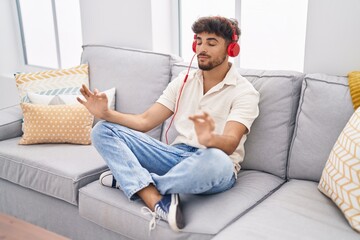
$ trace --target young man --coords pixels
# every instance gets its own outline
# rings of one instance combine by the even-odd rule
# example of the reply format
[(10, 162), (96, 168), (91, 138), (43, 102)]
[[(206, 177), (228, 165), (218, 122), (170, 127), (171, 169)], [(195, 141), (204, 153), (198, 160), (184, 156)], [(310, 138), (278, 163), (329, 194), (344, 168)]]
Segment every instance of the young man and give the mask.
[[(140, 197), (151, 211), (153, 216), (150, 228), (155, 227), (155, 218), (166, 220), (174, 231), (180, 231), (185, 225), (181, 209), (179, 194), (214, 194), (230, 189), (235, 183), (240, 166), (244, 156), (244, 142), (254, 120), (258, 115), (259, 94), (248, 81), (239, 74), (234, 66), (228, 62), (229, 55), (234, 56), (238, 54), (239, 48), (237, 41), (240, 31), (236, 22), (222, 17), (204, 17), (197, 20), (192, 27), (195, 34), (193, 48), (197, 55), (199, 70), (190, 71), (185, 83), (185, 73), (181, 73), (178, 77), (169, 84), (155, 104), (143, 113), (136, 115), (125, 114), (111, 110), (107, 107), (107, 99), (105, 93), (99, 93), (96, 89), (92, 92), (84, 86), (81, 91), (86, 101), (79, 100), (93, 115), (104, 120), (96, 125), (92, 132), (92, 138), (93, 144), (109, 166), (111, 172), (119, 187), (130, 200)], [(175, 113), (174, 126), (179, 134), (171, 146), (150, 137), (144, 133), (161, 124)]]

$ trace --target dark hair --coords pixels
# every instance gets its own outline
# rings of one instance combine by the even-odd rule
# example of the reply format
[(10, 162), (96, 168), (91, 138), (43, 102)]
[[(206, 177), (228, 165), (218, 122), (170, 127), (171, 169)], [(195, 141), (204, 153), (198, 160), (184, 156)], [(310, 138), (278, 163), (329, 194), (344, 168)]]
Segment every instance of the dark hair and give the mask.
[(229, 19), (224, 17), (218, 16), (209, 16), (207, 17), (202, 17), (195, 21), (192, 26), (192, 29), (195, 34), (197, 34), (205, 32), (209, 33), (213, 33), (223, 38), (228, 42), (234, 41), (232, 40), (233, 28), (236, 32), (235, 34), (239, 37), (241, 33), (241, 32), (238, 26), (238, 21), (235, 19)]

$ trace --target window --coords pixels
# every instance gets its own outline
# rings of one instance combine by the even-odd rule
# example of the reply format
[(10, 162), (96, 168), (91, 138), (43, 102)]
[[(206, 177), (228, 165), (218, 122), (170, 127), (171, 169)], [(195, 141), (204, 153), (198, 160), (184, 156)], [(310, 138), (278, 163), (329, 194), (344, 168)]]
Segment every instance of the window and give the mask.
[[(191, 28), (192, 23), (199, 17), (213, 15), (213, 16), (220, 15), (230, 18), (237, 18), (242, 33), (239, 41), (241, 48), (239, 57), (235, 58), (235, 64), (243, 68), (265, 69), (274, 70), (278, 69), (303, 71), (304, 66), (305, 44), (308, 0), (295, 0), (291, 1), (285, 0), (224, 0), (220, 2), (213, 0), (196, 0), (190, 1), (180, 0), (179, 6), (180, 54), (186, 61), (190, 61), (193, 54), (191, 50), (191, 44), (193, 40), (193, 34)], [(233, 61), (231, 57), (229, 61)]]
[(191, 28), (192, 24), (200, 17), (207, 16), (216, 16), (218, 15), (230, 18), (235, 18), (235, 0), (222, 0), (221, 3), (217, 0), (193, 0), (191, 1), (181, 0), (179, 5), (180, 17), (180, 54), (185, 61), (190, 61), (193, 55), (192, 46), (193, 38), (194, 34)]
[(240, 66), (243, 68), (268, 69), (277, 70), (281, 69), (286, 70), (296, 70), (302, 72), (304, 65), (305, 44), (307, 12), (307, 0), (294, 0), (290, 1), (286, 0), (241, 0), (241, 25), (242, 35), (240, 39), (241, 43)]
[(82, 40), (81, 30), (80, 11), (79, 1), (69, 0), (17, 0), (17, 4), (23, 45), (25, 64), (28, 65), (49, 68), (66, 68), (76, 65), (80, 63)]

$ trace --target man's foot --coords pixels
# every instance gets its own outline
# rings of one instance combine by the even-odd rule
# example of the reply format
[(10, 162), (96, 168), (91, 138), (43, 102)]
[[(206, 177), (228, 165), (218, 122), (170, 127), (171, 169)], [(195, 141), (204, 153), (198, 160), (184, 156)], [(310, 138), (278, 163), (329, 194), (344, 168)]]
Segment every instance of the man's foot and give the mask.
[(154, 211), (155, 213), (159, 218), (164, 220), (168, 222), (172, 230), (177, 231), (177, 232), (185, 226), (184, 220), (180, 205), (180, 199), (179, 194), (169, 194), (164, 196), (163, 196), (161, 200), (155, 205)]
[(119, 185), (113, 175), (111, 171), (110, 170), (101, 174), (99, 178), (99, 181), (101, 185), (114, 188), (119, 188)]

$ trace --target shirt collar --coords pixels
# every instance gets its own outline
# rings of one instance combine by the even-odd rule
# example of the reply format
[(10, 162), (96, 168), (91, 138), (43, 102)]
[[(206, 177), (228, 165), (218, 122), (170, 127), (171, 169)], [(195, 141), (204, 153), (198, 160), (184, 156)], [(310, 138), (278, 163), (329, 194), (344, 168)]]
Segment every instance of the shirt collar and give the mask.
[[(239, 74), (234, 64), (230, 63), (231, 65), (231, 66), (225, 77), (221, 83), (222, 86), (226, 84), (227, 85), (236, 85)], [(198, 69), (195, 75), (198, 81), (202, 81), (203, 80), (202, 71), (203, 70)]]

